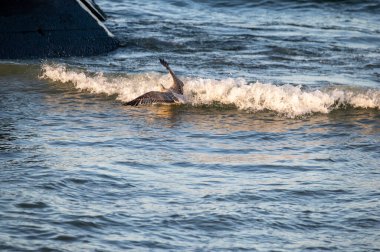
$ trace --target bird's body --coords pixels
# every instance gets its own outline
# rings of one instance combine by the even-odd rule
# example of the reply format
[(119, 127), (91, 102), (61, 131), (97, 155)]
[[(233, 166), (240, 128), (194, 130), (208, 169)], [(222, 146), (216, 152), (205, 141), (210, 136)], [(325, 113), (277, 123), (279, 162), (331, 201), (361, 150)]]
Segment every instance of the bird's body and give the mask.
[(144, 94), (138, 97), (133, 100), (126, 103), (123, 105), (136, 106), (141, 105), (154, 104), (158, 103), (163, 104), (184, 103), (185, 100), (183, 94), (183, 87), (184, 85), (182, 81), (177, 78), (177, 77), (171, 69), (166, 61), (160, 58), (160, 63), (168, 70), (173, 79), (173, 85), (168, 89), (161, 85), (161, 91), (151, 91)]

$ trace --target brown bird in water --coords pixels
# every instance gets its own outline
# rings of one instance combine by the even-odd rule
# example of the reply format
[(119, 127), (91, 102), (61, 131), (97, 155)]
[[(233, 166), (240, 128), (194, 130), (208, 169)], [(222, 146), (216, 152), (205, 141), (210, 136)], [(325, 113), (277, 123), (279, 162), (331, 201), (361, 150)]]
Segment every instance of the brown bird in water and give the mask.
[(161, 104), (184, 103), (185, 101), (183, 94), (183, 87), (184, 85), (182, 81), (177, 78), (177, 77), (171, 69), (168, 62), (163, 59), (159, 59), (161, 64), (167, 69), (172, 77), (173, 81), (173, 85), (168, 89), (161, 85), (162, 91), (151, 91), (144, 94), (128, 102), (124, 103), (124, 105), (134, 106), (152, 104), (160, 103)]

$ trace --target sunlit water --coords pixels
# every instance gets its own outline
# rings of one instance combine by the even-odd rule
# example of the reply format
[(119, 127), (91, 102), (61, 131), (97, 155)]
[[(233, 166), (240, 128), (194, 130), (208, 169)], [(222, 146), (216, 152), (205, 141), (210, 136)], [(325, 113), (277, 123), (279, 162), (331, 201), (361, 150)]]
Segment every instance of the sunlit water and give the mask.
[[(65, 251), (182, 250), (317, 251), (380, 251), (380, 88), (380, 25), (380, 2), (330, 1), (232, 1), (100, 1), (96, 1), (110, 17), (106, 24), (124, 46), (109, 54), (93, 57), (20, 62), (1, 62), (0, 68), (0, 251)], [(161, 84), (170, 85), (170, 77), (158, 61), (159, 56), (165, 58), (184, 82), (187, 104), (175, 106), (126, 107), (121, 104), (149, 90), (158, 90)]]

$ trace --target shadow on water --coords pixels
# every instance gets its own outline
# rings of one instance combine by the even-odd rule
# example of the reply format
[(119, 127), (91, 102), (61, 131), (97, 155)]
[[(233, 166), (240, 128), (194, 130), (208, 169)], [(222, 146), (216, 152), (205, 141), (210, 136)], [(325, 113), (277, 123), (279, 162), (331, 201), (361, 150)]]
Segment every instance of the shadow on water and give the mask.
[(22, 76), (26, 76), (33, 79), (37, 76), (40, 71), (40, 68), (38, 62), (32, 61), (31, 60), (29, 65), (26, 61), (21, 62), (23, 63), (12, 62), (14, 63), (1, 63), (0, 61), (0, 78), (6, 77), (9, 76), (16, 76), (20, 77)]
[(16, 140), (17, 138), (15, 135), (16, 129), (13, 124), (11, 120), (3, 118), (1, 118), (0, 125), (0, 156), (4, 156), (6, 152), (10, 152), (14, 147), (12, 143), (12, 142)]

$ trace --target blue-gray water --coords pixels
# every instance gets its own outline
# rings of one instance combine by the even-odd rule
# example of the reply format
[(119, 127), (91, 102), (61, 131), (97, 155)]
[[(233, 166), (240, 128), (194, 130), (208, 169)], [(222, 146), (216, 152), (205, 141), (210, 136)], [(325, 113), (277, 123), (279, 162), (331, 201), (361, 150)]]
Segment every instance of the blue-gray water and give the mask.
[[(109, 17), (107, 25), (124, 46), (107, 55), (85, 58), (0, 63), (0, 251), (121, 251), (129, 249), (142, 250), (202, 251), (237, 250), (260, 251), (380, 251), (380, 5), (379, 1), (216, 1), (187, 0), (183, 1), (143, 1), (97, 0)], [(152, 106), (133, 108), (122, 106), (123, 102), (163, 83), (170, 84), (170, 78), (157, 60), (164, 57), (184, 82), (189, 104), (177, 106)]]

